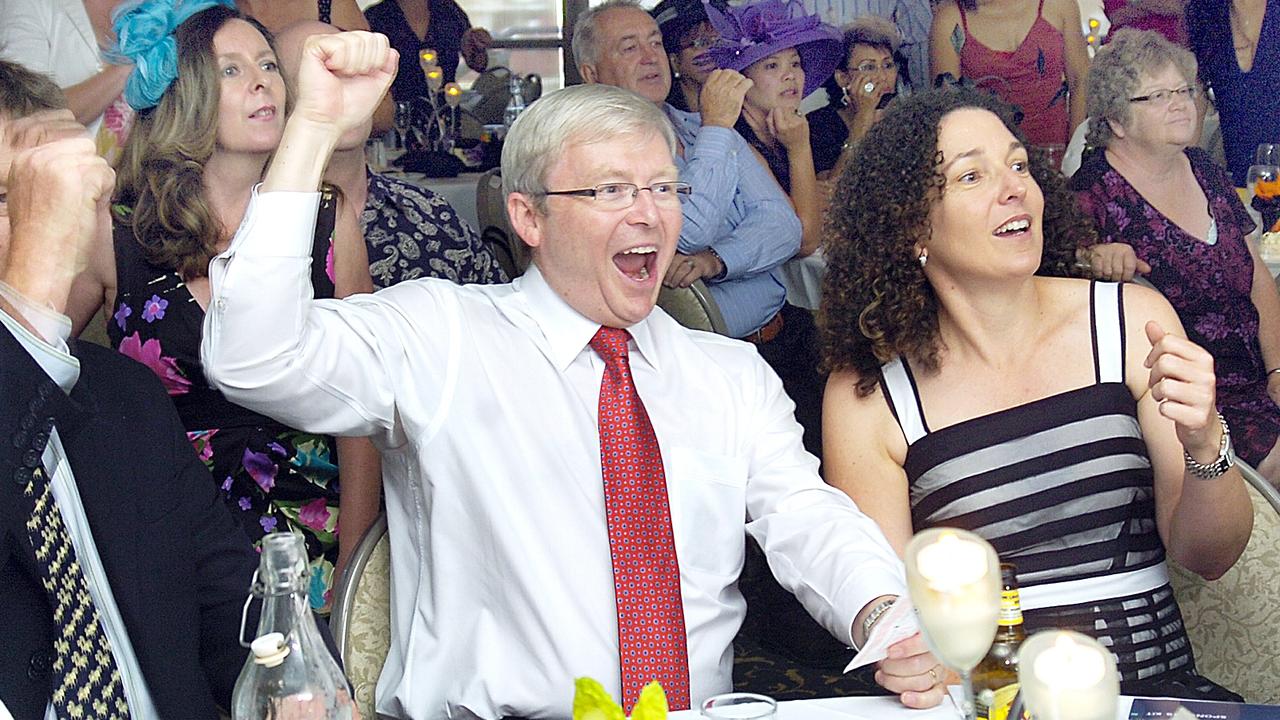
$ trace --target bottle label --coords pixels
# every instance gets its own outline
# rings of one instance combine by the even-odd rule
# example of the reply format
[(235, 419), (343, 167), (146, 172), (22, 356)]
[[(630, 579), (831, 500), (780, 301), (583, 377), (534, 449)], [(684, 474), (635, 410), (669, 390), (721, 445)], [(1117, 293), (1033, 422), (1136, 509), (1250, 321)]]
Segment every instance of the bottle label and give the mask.
[(1023, 624), (1023, 618), (1020, 606), (1020, 598), (1018, 589), (1012, 589), (1002, 591), (998, 621), (998, 625), (1007, 627), (1019, 625)]
[(976, 699), (976, 717), (982, 720), (1020, 720), (1008, 718), (1012, 703), (1018, 691), (1019, 685), (1015, 682), (993, 691), (987, 690), (981, 693)]

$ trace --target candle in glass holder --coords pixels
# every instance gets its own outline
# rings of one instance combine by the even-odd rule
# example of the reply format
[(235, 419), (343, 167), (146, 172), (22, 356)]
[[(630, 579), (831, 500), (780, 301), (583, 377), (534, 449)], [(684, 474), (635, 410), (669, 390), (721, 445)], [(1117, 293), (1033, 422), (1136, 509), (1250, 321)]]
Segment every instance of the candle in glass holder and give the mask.
[[(912, 601), (921, 615), (928, 639), (941, 660), (955, 669), (970, 669), (984, 657), (991, 644), (997, 624), (999, 595), (998, 574), (992, 573), (988, 546), (977, 539), (967, 539), (954, 530), (944, 529), (937, 535), (937, 539), (921, 546), (915, 556), (915, 573), (908, 574)], [(918, 575), (918, 581), (913, 583), (913, 575)]]
[(1047, 631), (1033, 635), (1022, 647), (1019, 653), (1019, 679), (1026, 707), (1038, 720), (1110, 720), (1115, 717), (1119, 687), (1118, 673), (1113, 655), (1096, 640), (1072, 631)]
[(434, 49), (424, 48), (419, 51), (419, 56), (420, 66), (424, 72), (430, 67), (434, 67), (438, 65), (438, 54)]
[(433, 93), (439, 91), (443, 83), (443, 71), (437, 66), (432, 66), (426, 70), (425, 75), (428, 87)]
[(462, 90), (459, 84), (455, 82), (451, 82), (444, 86), (444, 93), (446, 104), (450, 107), (456, 107), (461, 103)]

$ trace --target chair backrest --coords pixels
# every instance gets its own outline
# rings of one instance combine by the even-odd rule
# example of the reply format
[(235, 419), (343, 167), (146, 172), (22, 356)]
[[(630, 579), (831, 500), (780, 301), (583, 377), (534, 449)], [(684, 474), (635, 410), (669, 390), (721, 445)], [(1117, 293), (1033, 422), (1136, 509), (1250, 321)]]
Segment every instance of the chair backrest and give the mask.
[(678, 322), (686, 327), (713, 332), (724, 335), (728, 334), (727, 326), (717, 304), (702, 281), (698, 280), (686, 288), (672, 288), (662, 285), (657, 304)]
[(1276, 580), (1280, 575), (1280, 499), (1265, 478), (1243, 463), (1238, 463), (1246, 479), (1254, 511), (1253, 532), (1244, 553), (1234, 566), (1218, 580), (1208, 581), (1170, 562), (1172, 584), (1193, 646), (1198, 671), (1206, 677), (1242, 695), (1248, 703), (1280, 704), (1280, 637), (1280, 591)]
[(482, 174), (477, 184), (476, 204), (480, 236), (512, 279), (523, 274), (530, 262), (529, 248), (518, 236), (511, 225), (506, 210), (506, 196), (502, 189), (500, 168), (494, 168)]
[(386, 518), (384, 513), (369, 529), (359, 543), (336, 587), (330, 626), (347, 674), (355, 693), (355, 700), (363, 718), (376, 718), (374, 707), (376, 685), (390, 647), (390, 560)]

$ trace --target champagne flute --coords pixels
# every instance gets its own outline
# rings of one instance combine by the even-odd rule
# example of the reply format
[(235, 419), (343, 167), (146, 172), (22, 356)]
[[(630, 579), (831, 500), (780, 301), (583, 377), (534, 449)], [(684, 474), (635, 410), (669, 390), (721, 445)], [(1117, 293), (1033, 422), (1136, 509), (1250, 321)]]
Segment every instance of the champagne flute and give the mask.
[(972, 532), (951, 528), (932, 528), (916, 534), (907, 546), (905, 560), (909, 594), (916, 609), (926, 641), (937, 659), (960, 675), (964, 693), (962, 712), (966, 720), (976, 718), (971, 672), (989, 650), (996, 632), (1001, 588), (998, 557), (990, 544)]

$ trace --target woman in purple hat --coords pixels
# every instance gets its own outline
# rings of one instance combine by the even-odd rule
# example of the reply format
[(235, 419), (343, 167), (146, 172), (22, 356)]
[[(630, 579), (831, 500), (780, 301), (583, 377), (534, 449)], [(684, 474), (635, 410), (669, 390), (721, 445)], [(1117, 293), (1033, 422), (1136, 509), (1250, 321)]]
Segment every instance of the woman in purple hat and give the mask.
[(756, 151), (789, 196), (802, 224), (801, 257), (813, 253), (819, 246), (828, 194), (819, 190), (810, 143), (808, 122), (799, 112), (800, 102), (831, 76), (841, 57), (841, 36), (835, 28), (822, 23), (816, 15), (806, 15), (800, 3), (762, 0), (744, 6), (727, 8), (723, 13), (708, 4), (707, 18), (722, 37), (710, 50), (718, 66), (740, 72), (754, 83), (745, 96), (741, 116), (734, 127)]

